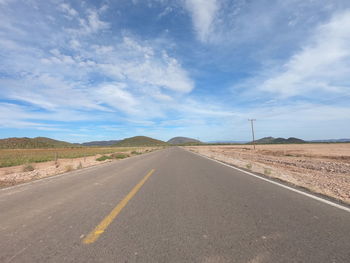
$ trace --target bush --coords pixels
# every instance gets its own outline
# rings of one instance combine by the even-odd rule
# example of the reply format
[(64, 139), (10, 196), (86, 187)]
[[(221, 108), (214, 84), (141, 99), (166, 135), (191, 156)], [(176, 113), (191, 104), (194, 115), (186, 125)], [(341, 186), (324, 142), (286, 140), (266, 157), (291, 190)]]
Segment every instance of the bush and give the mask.
[(270, 170), (272, 169), (266, 168), (264, 170), (264, 174), (266, 175), (270, 175), (272, 171)]
[(23, 167), (23, 172), (27, 172), (35, 170), (34, 169), (34, 167), (32, 165), (28, 164)]
[(143, 154), (140, 152), (136, 151), (132, 151), (131, 154), (138, 155)]
[(129, 157), (127, 154), (123, 154), (120, 153), (116, 154), (112, 154), (112, 157), (116, 159), (123, 159)]
[(249, 162), (246, 166), (246, 168), (250, 170), (251, 168), (252, 170), (252, 164), (250, 163)]
[(96, 159), (98, 161), (104, 161), (108, 159), (113, 159), (111, 158), (113, 157), (104, 155)]

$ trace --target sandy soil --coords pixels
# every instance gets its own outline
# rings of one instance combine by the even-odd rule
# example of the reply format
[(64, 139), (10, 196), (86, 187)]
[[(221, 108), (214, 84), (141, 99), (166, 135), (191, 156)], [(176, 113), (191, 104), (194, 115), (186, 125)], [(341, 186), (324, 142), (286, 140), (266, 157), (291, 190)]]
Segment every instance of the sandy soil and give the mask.
[[(32, 171), (25, 171), (28, 165), (29, 164), (16, 166), (0, 168), (0, 187), (9, 186), (51, 176), (71, 171), (100, 164), (118, 160), (116, 159), (108, 159), (104, 161), (95, 160), (103, 155), (99, 154), (98, 155), (79, 158), (63, 159), (59, 159), (56, 161), (43, 162), (39, 163), (33, 163), (29, 165), (35, 169)], [(143, 153), (155, 150), (155, 148), (147, 147), (138, 150), (139, 153)], [(122, 152), (119, 154), (126, 154), (132, 156), (131, 151), (127, 152)], [(108, 156), (112, 154), (103, 154)]]
[(254, 151), (251, 146), (243, 145), (211, 146), (197, 146), (185, 147), (191, 150), (215, 159), (265, 175), (271, 177), (278, 178), (285, 181), (308, 189), (314, 192), (329, 196), (350, 204), (350, 143), (342, 144), (306, 144), (284, 145), (257, 145)]

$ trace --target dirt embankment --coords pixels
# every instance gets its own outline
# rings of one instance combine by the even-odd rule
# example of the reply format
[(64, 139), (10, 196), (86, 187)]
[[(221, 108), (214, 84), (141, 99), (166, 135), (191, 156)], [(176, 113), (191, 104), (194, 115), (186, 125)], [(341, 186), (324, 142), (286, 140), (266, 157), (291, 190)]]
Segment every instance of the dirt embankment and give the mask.
[(254, 150), (249, 146), (204, 146), (186, 147), (186, 148), (214, 159), (222, 161), (271, 177), (280, 179), (298, 186), (304, 187), (314, 192), (329, 196), (350, 204), (350, 144), (300, 144), (298, 145), (260, 145)]
[(120, 152), (109, 154), (99, 154), (94, 156), (90, 156), (78, 158), (61, 158), (56, 161), (52, 161), (36, 163), (7, 167), (0, 168), (0, 187), (4, 187), (18, 184), (63, 173), (88, 167), (93, 166), (111, 161), (149, 152), (156, 150), (156, 148), (149, 147), (145, 147), (141, 149)]

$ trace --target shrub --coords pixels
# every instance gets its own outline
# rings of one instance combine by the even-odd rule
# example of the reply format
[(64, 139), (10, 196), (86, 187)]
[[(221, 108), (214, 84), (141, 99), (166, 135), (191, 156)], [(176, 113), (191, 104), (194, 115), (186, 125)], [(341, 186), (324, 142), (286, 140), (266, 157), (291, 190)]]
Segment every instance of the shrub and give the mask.
[(132, 151), (131, 154), (138, 155), (143, 154), (140, 152), (136, 151)]
[(96, 159), (98, 161), (104, 161), (108, 159), (113, 159), (111, 158), (113, 157), (104, 155)]
[(34, 167), (30, 164), (28, 164), (23, 167), (23, 172), (27, 172), (35, 170), (34, 169)]
[(112, 157), (116, 159), (123, 159), (129, 157), (127, 154), (123, 154), (120, 153), (116, 154), (112, 154)]
[(266, 175), (270, 175), (272, 171), (270, 170), (272, 169), (266, 168), (264, 170), (264, 174)]
[(252, 168), (252, 164), (250, 163), (249, 162), (246, 166), (246, 168), (250, 170)]

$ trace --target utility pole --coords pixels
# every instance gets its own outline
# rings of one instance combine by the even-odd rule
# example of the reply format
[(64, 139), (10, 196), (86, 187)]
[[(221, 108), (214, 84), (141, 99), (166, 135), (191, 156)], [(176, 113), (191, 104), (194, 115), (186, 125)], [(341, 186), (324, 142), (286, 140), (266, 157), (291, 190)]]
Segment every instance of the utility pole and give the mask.
[(249, 119), (247, 120), (251, 122), (252, 135), (253, 141), (252, 140), (254, 151), (255, 149), (255, 139), (254, 130), (254, 126), (253, 122), (257, 120), (255, 119)]

